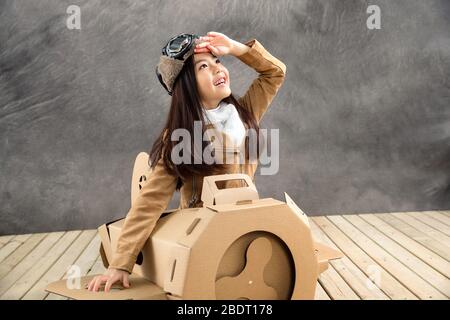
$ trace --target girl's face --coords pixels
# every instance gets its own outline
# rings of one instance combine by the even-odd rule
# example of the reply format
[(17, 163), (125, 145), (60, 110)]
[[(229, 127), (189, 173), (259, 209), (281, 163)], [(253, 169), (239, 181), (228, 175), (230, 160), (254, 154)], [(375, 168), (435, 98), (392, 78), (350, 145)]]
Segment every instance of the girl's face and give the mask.
[(222, 99), (227, 97), (231, 94), (229, 74), (228, 70), (221, 63), (220, 59), (211, 53), (198, 53), (194, 55), (194, 66), (197, 85), (203, 106), (208, 109), (212, 108), (216, 108)]

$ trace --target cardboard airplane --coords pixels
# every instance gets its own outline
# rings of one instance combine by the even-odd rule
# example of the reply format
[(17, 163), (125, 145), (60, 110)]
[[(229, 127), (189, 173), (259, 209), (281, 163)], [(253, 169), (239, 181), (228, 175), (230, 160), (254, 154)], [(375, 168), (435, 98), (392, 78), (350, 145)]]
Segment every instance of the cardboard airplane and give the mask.
[[(328, 260), (343, 257), (341, 252), (314, 241), (307, 216), (285, 192), (285, 201), (268, 198), (261, 199), (250, 177), (244, 174), (226, 174), (205, 177), (201, 197), (204, 207), (168, 210), (163, 213), (140, 253), (130, 277), (130, 289), (116, 283), (110, 292), (90, 292), (85, 288), (94, 275), (79, 278), (79, 289), (71, 289), (65, 279), (47, 285), (46, 291), (74, 299), (281, 299), (314, 299), (316, 284), (319, 274), (328, 268)], [(106, 269), (114, 253), (124, 220), (120, 219), (103, 225), (98, 228), (102, 243), (100, 251)], [(136, 159), (133, 173), (131, 203), (136, 198), (151, 171), (148, 165), (148, 153), (140, 153)], [(240, 178), (246, 183), (245, 187), (219, 189), (216, 183)]]

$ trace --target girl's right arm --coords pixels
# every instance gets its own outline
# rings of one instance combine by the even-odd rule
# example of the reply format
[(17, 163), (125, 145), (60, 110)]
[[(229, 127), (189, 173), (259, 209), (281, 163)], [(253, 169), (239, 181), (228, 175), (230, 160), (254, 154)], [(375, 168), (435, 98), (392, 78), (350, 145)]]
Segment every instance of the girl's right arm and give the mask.
[(240, 104), (254, 114), (257, 121), (259, 123), (284, 81), (286, 74), (286, 65), (280, 60), (268, 52), (258, 40), (252, 39), (244, 44), (251, 48), (242, 54), (236, 57), (259, 73), (258, 77), (254, 80), (244, 95), (240, 98), (238, 100)]
[(97, 289), (103, 282), (107, 282), (108, 286), (104, 289), (109, 289), (111, 284), (120, 279), (126, 288), (128, 281), (128, 274), (131, 274), (138, 255), (150, 235), (156, 224), (158, 219), (167, 207), (176, 189), (177, 177), (167, 172), (161, 157), (149, 176), (146, 183), (142, 188), (127, 215), (117, 243), (117, 247), (108, 269), (103, 276), (99, 276), (94, 278), (89, 285), (89, 289), (94, 289), (95, 284)]

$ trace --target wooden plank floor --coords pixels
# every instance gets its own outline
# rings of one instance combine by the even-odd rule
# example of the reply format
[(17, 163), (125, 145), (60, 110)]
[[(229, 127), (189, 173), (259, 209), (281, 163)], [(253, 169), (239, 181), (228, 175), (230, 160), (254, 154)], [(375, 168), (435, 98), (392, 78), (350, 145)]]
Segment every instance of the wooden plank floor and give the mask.
[[(316, 299), (449, 299), (450, 292), (450, 211), (428, 211), (375, 214), (343, 215), (310, 217), (310, 223), (314, 238), (318, 241), (339, 249), (345, 254), (344, 258), (331, 261), (329, 268), (321, 275), (317, 284)], [(67, 277), (76, 265), (81, 275), (103, 273), (104, 269), (98, 250), (100, 243), (96, 230), (74, 231), (0, 236), (0, 300), (9, 299), (63, 299), (59, 296), (48, 294), (43, 290), (48, 283)]]

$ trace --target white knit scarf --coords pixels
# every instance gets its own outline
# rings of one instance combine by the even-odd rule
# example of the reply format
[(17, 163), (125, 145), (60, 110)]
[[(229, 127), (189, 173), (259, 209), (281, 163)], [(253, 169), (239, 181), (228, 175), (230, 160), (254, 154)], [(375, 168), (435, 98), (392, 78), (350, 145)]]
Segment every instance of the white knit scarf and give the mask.
[(235, 147), (240, 147), (244, 141), (246, 130), (244, 125), (235, 106), (233, 104), (224, 102), (222, 100), (217, 108), (208, 110), (203, 108), (206, 123), (211, 123), (217, 128), (219, 132), (223, 132), (227, 134), (231, 140)]

